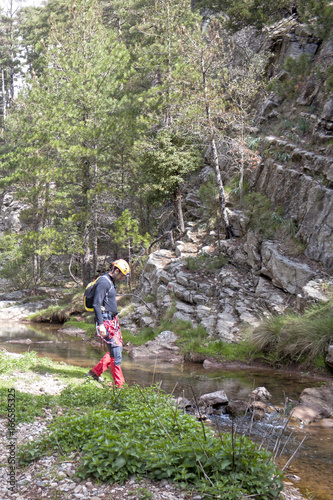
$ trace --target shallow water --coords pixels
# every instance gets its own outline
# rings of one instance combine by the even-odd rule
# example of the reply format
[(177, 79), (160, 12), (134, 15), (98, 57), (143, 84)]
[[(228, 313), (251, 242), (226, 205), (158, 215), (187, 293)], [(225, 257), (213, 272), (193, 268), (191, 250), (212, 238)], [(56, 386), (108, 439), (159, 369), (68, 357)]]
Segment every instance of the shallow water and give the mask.
[[(218, 390), (225, 390), (229, 400), (241, 399), (247, 400), (250, 392), (256, 387), (265, 386), (272, 395), (271, 404), (283, 407), (286, 397), (296, 401), (304, 388), (319, 385), (294, 375), (277, 373), (273, 370), (257, 371), (205, 370), (201, 364), (186, 363), (180, 367), (166, 363), (157, 363), (153, 360), (131, 360), (124, 352), (122, 367), (127, 383), (148, 386), (154, 383), (159, 383), (164, 391), (189, 398)], [(315, 500), (333, 500), (333, 429), (321, 427), (320, 423), (301, 429), (295, 428), (292, 438), (288, 441), (283, 456), (277, 461), (282, 468), (295, 450), (306, 433), (307, 439), (287, 470), (287, 475), (303, 494), (316, 493)], [(69, 364), (91, 368), (102, 358), (103, 352), (78, 338), (59, 332), (57, 327), (51, 326), (2, 323), (0, 327), (0, 349), (5, 349), (10, 352), (22, 353), (31, 350), (36, 351), (40, 357), (46, 356), (56, 361), (63, 361)], [(263, 433), (267, 435), (277, 433), (284, 424), (279, 416), (278, 420), (255, 424), (252, 430), (252, 438), (261, 441)], [(230, 430), (231, 420), (226, 416), (221, 418), (218, 424), (224, 430)], [(31, 344), (17, 343), (17, 340), (32, 340)]]

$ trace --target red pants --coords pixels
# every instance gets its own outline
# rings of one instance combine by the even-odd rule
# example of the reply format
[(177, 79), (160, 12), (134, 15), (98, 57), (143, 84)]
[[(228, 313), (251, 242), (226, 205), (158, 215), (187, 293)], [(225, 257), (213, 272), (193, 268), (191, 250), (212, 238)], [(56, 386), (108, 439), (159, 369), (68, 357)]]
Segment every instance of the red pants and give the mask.
[(122, 387), (124, 385), (125, 381), (120, 364), (117, 367), (114, 363), (115, 359), (111, 357), (109, 352), (107, 352), (96, 366), (92, 370), (98, 377), (105, 371), (110, 367), (111, 373), (115, 383), (118, 387)]

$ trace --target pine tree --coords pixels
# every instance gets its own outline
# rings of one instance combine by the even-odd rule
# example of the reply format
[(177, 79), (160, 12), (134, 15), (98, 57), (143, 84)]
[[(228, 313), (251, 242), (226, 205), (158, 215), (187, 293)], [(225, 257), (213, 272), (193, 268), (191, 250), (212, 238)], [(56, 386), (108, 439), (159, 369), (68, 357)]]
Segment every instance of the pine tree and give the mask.
[(99, 216), (106, 211), (112, 211), (112, 206), (107, 206), (112, 191), (116, 191), (120, 182), (114, 160), (119, 140), (132, 122), (131, 101), (127, 96), (126, 85), (131, 73), (129, 55), (124, 45), (117, 40), (117, 34), (103, 27), (98, 6), (95, 1), (79, 2), (73, 7), (67, 27), (53, 25), (45, 55), (45, 66), (48, 70), (30, 80), (18, 99), (15, 112), (11, 118), (11, 138), (13, 149), (8, 161), (13, 169), (12, 179), (16, 178), (21, 186), (21, 197), (29, 203), (30, 211), (34, 216), (35, 234), (39, 235), (50, 227), (61, 233), (62, 249), (64, 253), (78, 250), (83, 260), (83, 283), (90, 281), (92, 250), (97, 255), (98, 223)]
[(180, 232), (185, 232), (185, 227), (182, 206), (182, 192), (181, 188), (187, 175), (199, 168), (202, 164), (202, 157), (199, 148), (194, 145), (190, 138), (183, 137), (167, 129), (162, 129), (155, 137), (141, 145), (142, 151), (141, 167), (143, 171), (142, 176), (145, 181), (146, 187), (146, 196), (151, 203), (165, 201), (171, 197), (174, 204), (174, 211), (178, 221)]
[(184, 232), (184, 223), (182, 207), (182, 195), (181, 188), (186, 174), (194, 171), (198, 166), (198, 149), (192, 145), (189, 135), (185, 133), (179, 133), (175, 127), (178, 109), (179, 82), (175, 76), (181, 64), (181, 30), (184, 25), (190, 30), (196, 19), (193, 15), (191, 9), (191, 4), (189, 0), (157, 0), (146, 3), (139, 11), (139, 23), (132, 29), (137, 41), (137, 49), (134, 55), (144, 84), (142, 90), (142, 120), (146, 128), (146, 135), (143, 139), (141, 146), (137, 149), (140, 153), (141, 178), (145, 184), (145, 198), (154, 203), (161, 203), (171, 196), (174, 202), (174, 211), (180, 230)]
[(4, 129), (8, 110), (14, 100), (17, 82), (20, 73), (19, 60), (19, 45), (17, 27), (17, 15), (20, 8), (20, 0), (7, 0), (2, 10), (0, 9), (0, 80), (1, 84), (0, 88), (1, 100), (1, 116), (0, 127)]

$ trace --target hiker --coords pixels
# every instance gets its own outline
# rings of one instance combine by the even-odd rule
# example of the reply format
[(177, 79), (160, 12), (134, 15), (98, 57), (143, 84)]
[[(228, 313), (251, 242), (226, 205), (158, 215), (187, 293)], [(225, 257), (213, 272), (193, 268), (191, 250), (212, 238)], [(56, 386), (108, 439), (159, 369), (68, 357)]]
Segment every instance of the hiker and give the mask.
[(97, 334), (108, 346), (109, 350), (95, 367), (88, 372), (87, 376), (92, 376), (95, 380), (99, 380), (100, 374), (110, 366), (112, 376), (116, 386), (121, 387), (125, 382), (121, 367), (123, 341), (119, 321), (117, 317), (116, 288), (115, 284), (129, 274), (130, 268), (127, 262), (123, 258), (113, 262), (111, 270), (96, 281), (93, 303), (93, 308), (95, 313), (96, 329)]

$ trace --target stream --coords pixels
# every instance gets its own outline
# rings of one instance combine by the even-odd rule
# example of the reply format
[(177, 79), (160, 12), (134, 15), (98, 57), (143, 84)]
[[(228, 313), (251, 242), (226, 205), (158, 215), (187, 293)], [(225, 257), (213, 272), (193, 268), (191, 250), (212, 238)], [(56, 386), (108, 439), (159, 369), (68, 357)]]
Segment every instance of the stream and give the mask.
[[(124, 352), (122, 366), (123, 372), (127, 383), (149, 386), (153, 383), (159, 383), (165, 392), (188, 398), (199, 397), (203, 394), (223, 389), (230, 400), (248, 400), (249, 393), (256, 387), (265, 386), (272, 395), (271, 403), (278, 407), (283, 407), (286, 399), (297, 401), (303, 389), (318, 386), (320, 382), (315, 382), (303, 377), (267, 370), (236, 371), (232, 370), (205, 370), (201, 364), (186, 363), (181, 366), (167, 363), (157, 363), (153, 360), (132, 360)], [(302, 428), (289, 425), (281, 442), (284, 452), (276, 461), (282, 469), (306, 434), (306, 440), (286, 471), (286, 479), (293, 483), (305, 495), (317, 500), (333, 500), (333, 427), (323, 427), (321, 421)], [(87, 371), (95, 365), (103, 355), (102, 351), (79, 338), (68, 335), (58, 330), (59, 326), (31, 325), (2, 322), (0, 326), (0, 350), (5, 349), (10, 352), (23, 353), (28, 350), (37, 352), (38, 356), (51, 358), (53, 360), (87, 368)], [(268, 445), (269, 440), (274, 441), (281, 434), (285, 424), (281, 417), (274, 414), (264, 422), (258, 421), (251, 427), (244, 418), (235, 423), (239, 432), (248, 433), (251, 429), (251, 438), (257, 442), (266, 441), (269, 449), (272, 444)], [(231, 421), (227, 415), (215, 418), (214, 424), (223, 431), (231, 431)], [(17, 342), (17, 341), (31, 339), (31, 344)]]

